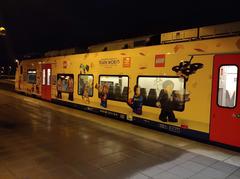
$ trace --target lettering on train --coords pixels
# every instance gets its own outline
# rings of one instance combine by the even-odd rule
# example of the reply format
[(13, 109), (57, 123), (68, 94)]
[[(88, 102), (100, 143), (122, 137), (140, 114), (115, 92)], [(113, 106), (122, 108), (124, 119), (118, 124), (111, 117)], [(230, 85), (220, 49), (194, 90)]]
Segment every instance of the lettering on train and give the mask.
[(101, 59), (99, 62), (100, 65), (116, 65), (120, 64), (120, 60), (116, 59)]

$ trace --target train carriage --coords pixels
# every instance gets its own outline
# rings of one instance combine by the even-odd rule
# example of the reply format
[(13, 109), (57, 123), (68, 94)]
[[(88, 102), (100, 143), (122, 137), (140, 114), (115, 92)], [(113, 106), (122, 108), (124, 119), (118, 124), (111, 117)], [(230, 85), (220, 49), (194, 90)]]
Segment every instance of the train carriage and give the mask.
[[(35, 96), (56, 103), (78, 108), (87, 111), (131, 122), (137, 124), (167, 131), (200, 140), (210, 141), (216, 143), (232, 146), (239, 149), (240, 145), (240, 90), (239, 86), (240, 82), (239, 74), (240, 66), (240, 37), (237, 35), (202, 39), (196, 39), (189, 41), (165, 43), (158, 45), (127, 49), (79, 54), (24, 60), (19, 64), (16, 73), (16, 82), (15, 87), (16, 91)], [(141, 113), (134, 111), (134, 106), (132, 102), (136, 97), (136, 92), (135, 87), (139, 88), (139, 95), (137, 107), (141, 108)], [(105, 98), (108, 103), (103, 103)], [(102, 95), (106, 92), (106, 96)]]

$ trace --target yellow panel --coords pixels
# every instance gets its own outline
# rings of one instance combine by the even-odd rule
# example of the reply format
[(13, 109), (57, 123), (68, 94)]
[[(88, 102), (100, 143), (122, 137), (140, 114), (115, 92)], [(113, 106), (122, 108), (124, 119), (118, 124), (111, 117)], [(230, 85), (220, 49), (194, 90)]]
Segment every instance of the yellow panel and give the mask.
[[(130, 99), (133, 95), (133, 88), (136, 83), (138, 75), (161, 76), (176, 76), (176, 73), (172, 71), (172, 67), (178, 65), (181, 60), (189, 60), (191, 55), (195, 55), (192, 62), (202, 63), (205, 66), (189, 77), (189, 80), (186, 84), (186, 88), (190, 93), (190, 101), (185, 103), (185, 110), (182, 112), (174, 112), (178, 121), (177, 123), (169, 123), (177, 126), (186, 125), (191, 129), (205, 132), (209, 132), (210, 113), (212, 77), (213, 60), (214, 54), (225, 53), (240, 53), (239, 41), (239, 37), (231, 37), (229, 38), (215, 39), (189, 42), (170, 44), (139, 48), (113, 51), (63, 56), (41, 59), (23, 61), (21, 64), (24, 68), (24, 73), (34, 64), (41, 76), (41, 68), (40, 63), (52, 63), (52, 74), (55, 79), (58, 74), (66, 73), (67, 74), (74, 74), (74, 100), (73, 102), (86, 105), (81, 96), (78, 95), (78, 76), (81, 70), (79, 65), (89, 65), (90, 68), (87, 74), (94, 74), (94, 84), (98, 83), (99, 75), (103, 74), (108, 75), (129, 75)], [(121, 102), (108, 100), (108, 110), (110, 110), (126, 114), (131, 116), (132, 111), (126, 102)], [(141, 117), (152, 120), (159, 121), (158, 117), (161, 109), (153, 107), (143, 106), (143, 113)], [(90, 102), (89, 106), (100, 108), (100, 100), (98, 97), (98, 91), (94, 87), (94, 96), (90, 98)], [(155, 56), (161, 54), (165, 54), (165, 67), (155, 67)], [(16, 89), (18, 90), (27, 91), (32, 85), (21, 81), (21, 89)], [(131, 62), (130, 67), (123, 67), (123, 59), (130, 56)], [(56, 98), (56, 84), (52, 86), (52, 98)], [(19, 75), (19, 69), (16, 75), (16, 79), (23, 78), (23, 75)], [(68, 100), (68, 97), (65, 93), (62, 100)]]

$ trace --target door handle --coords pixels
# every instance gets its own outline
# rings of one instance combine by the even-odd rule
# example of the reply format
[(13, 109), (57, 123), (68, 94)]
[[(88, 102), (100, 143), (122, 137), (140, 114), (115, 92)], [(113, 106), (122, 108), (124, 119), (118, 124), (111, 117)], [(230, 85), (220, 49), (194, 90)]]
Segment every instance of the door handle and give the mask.
[(235, 118), (240, 119), (240, 113), (236, 114), (233, 113), (232, 117)]

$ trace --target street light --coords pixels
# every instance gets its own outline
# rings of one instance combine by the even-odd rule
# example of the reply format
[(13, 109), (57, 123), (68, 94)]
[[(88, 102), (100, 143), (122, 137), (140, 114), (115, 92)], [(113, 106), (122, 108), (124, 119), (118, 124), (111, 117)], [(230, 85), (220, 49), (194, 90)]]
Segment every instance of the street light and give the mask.
[(15, 63), (19, 64), (19, 60), (17, 59), (15, 59)]
[(0, 27), (0, 36), (5, 36), (6, 34), (6, 29), (4, 27)]

